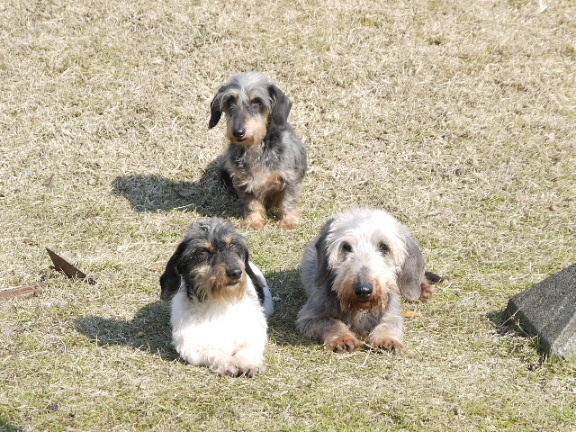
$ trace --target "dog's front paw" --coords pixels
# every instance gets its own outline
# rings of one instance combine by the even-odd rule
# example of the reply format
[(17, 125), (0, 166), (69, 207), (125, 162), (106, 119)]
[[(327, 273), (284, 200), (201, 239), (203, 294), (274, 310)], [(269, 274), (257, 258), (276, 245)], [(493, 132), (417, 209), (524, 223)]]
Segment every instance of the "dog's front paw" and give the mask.
[(297, 227), (300, 221), (300, 219), (298, 215), (292, 214), (286, 214), (281, 217), (281, 219), (278, 225), (282, 228), (287, 229), (293, 229)]
[(248, 364), (250, 363), (246, 364), (238, 365), (239, 376), (252, 377), (253, 377), (257, 375), (262, 374), (266, 371), (266, 367), (262, 365), (256, 364)]
[(246, 216), (244, 220), (244, 225), (251, 228), (256, 229), (261, 229), (265, 226), (266, 222), (262, 215), (258, 213), (251, 213)]
[(224, 376), (239, 377), (243, 376), (248, 377), (252, 377), (265, 372), (266, 368), (261, 364), (247, 361), (236, 358), (233, 358), (229, 360), (225, 360), (213, 363), (210, 368), (212, 372), (213, 372), (220, 376)]
[(404, 344), (393, 336), (386, 336), (379, 338), (374, 338), (370, 340), (370, 345), (373, 347), (378, 349), (390, 351), (394, 353), (398, 353), (402, 352), (404, 348)]
[(211, 371), (220, 376), (227, 376), (236, 377), (242, 374), (240, 371), (237, 364), (232, 361), (229, 360), (225, 361), (221, 361), (213, 363), (210, 367)]
[(252, 377), (256, 375), (264, 373), (267, 370), (263, 364), (263, 359), (257, 355), (250, 351), (251, 347), (247, 345), (247, 346), (240, 347), (238, 352), (236, 352), (233, 356), (234, 361), (238, 369), (238, 375), (241, 376)]
[(345, 334), (341, 334), (336, 337), (329, 340), (325, 341), (325, 345), (326, 349), (336, 352), (351, 352), (355, 351), (361, 347), (362, 343), (352, 334), (347, 333)]
[(434, 291), (434, 287), (429, 284), (425, 282), (421, 282), (421, 295), (419, 299), (419, 301), (424, 302), (428, 302), (432, 297)]

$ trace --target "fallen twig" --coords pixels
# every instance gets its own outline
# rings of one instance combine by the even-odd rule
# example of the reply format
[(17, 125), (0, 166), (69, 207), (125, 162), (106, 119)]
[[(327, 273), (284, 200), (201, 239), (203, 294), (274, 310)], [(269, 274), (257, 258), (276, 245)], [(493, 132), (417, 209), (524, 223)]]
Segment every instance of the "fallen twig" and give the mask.
[(0, 289), (0, 301), (19, 297), (24, 298), (40, 295), (41, 291), (41, 287), (45, 284), (34, 284), (32, 285), (22, 286), (9, 288), (5, 289)]

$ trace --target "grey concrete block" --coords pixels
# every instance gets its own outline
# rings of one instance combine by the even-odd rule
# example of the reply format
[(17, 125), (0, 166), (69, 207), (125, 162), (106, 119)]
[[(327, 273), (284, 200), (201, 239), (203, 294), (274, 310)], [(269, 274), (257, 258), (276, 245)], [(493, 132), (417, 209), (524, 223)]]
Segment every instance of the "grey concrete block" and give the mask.
[(523, 330), (539, 337), (542, 350), (552, 356), (571, 360), (576, 359), (576, 263), (511, 298), (506, 309), (506, 315), (517, 321)]

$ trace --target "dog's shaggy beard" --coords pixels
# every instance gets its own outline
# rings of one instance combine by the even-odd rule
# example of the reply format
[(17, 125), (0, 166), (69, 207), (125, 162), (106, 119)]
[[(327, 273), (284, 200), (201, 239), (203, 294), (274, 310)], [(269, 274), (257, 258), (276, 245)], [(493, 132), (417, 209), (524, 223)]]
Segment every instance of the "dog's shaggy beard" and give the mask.
[[(395, 268), (388, 258), (384, 258), (372, 244), (370, 240), (366, 242), (354, 242), (355, 252), (342, 252), (342, 243), (335, 243), (329, 246), (329, 252), (333, 278), (332, 289), (338, 295), (342, 312), (364, 311), (369, 312), (376, 316), (385, 311), (388, 306), (390, 293), (397, 291), (396, 276)], [(373, 289), (372, 295), (366, 300), (359, 299), (354, 288), (355, 284), (362, 281), (369, 282)]]
[(244, 267), (242, 266), (242, 274), (241, 278), (235, 281), (230, 279), (226, 274), (226, 270), (225, 266), (218, 266), (214, 269), (207, 264), (196, 269), (194, 280), (195, 294), (199, 299), (222, 304), (236, 303), (242, 300), (246, 294), (247, 290), (247, 276)]
[(355, 281), (351, 279), (347, 279), (338, 284), (335, 280), (333, 288), (337, 293), (340, 301), (340, 306), (343, 312), (362, 311), (366, 311), (371, 313), (376, 316), (386, 309), (388, 303), (389, 291), (386, 286), (374, 281), (374, 292), (370, 298), (366, 301), (360, 301), (354, 292), (354, 288)]

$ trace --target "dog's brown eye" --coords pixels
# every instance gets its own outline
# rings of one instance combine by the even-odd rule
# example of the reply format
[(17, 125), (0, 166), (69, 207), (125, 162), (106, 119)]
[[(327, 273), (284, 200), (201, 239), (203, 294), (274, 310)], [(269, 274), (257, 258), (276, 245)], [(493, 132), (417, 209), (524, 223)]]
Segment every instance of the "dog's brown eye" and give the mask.
[(347, 253), (352, 252), (352, 247), (349, 243), (345, 242), (344, 242), (341, 247), (343, 252)]
[(254, 98), (256, 99), (251, 100), (251, 108), (254, 110), (259, 110), (262, 108), (263, 104), (262, 100), (258, 98)]
[(208, 255), (209, 255), (210, 251), (208, 249), (202, 248), (200, 248), (196, 250), (195, 253), (197, 256), (204, 257)]
[(390, 249), (389, 249), (388, 245), (384, 243), (380, 243), (378, 247), (379, 251), (383, 254), (384, 254), (388, 253)]

